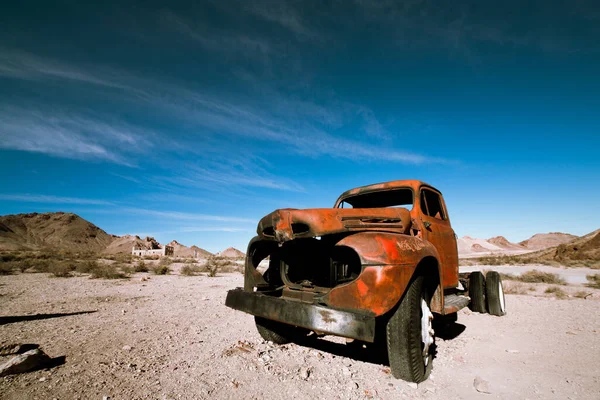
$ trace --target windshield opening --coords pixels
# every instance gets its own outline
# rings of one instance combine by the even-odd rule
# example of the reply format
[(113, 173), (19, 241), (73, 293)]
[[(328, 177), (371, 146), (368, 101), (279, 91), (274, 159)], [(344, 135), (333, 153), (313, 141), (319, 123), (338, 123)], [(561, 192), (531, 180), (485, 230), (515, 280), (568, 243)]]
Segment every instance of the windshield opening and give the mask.
[(379, 191), (361, 194), (344, 198), (338, 207), (341, 208), (377, 208), (402, 207), (411, 210), (413, 206), (413, 191), (409, 188), (402, 188), (400, 189)]

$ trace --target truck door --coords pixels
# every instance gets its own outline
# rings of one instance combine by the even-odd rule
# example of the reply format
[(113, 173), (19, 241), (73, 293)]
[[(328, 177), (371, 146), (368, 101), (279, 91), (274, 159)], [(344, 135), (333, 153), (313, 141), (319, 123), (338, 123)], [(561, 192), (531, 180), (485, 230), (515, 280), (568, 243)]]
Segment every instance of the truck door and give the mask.
[(429, 188), (422, 188), (420, 194), (420, 201), (421, 217), (423, 224), (423, 238), (433, 244), (440, 255), (442, 279), (443, 288), (457, 287), (458, 283), (458, 255), (456, 237), (451, 225), (440, 193)]

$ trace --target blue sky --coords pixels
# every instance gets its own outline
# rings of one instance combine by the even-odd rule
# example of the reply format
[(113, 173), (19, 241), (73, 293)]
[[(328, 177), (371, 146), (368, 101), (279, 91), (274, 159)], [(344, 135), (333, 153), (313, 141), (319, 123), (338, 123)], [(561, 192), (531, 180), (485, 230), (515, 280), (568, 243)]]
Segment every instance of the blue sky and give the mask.
[(223, 0), (169, 4), (117, 2), (94, 6), (76, 1), (3, 3), (0, 13), (0, 214), (72, 210), (110, 233), (150, 235), (164, 243), (174, 239), (216, 251), (232, 245), (244, 250), (260, 217), (277, 208), (330, 207), (340, 192), (359, 185), (398, 179), (421, 179), (439, 188), (445, 196), (453, 226), (459, 236), (489, 237), (501, 234), (516, 242), (538, 232), (561, 231), (582, 235), (600, 227), (600, 5), (594, 1), (511, 1), (496, 5), (485, 2), (380, 1), (236, 1)]

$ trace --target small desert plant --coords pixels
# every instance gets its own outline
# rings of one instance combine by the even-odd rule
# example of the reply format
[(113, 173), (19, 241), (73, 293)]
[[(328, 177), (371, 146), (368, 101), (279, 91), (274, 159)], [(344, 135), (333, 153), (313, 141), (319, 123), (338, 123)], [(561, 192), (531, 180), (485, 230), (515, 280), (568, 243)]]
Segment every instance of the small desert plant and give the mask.
[(9, 275), (13, 273), (13, 264), (11, 263), (0, 263), (0, 275)]
[(196, 263), (196, 259), (194, 258), (185, 258), (183, 261), (183, 263), (190, 264), (194, 264)]
[(145, 260), (157, 260), (161, 257), (158, 255), (144, 255), (142, 258)]
[(128, 278), (125, 274), (117, 269), (117, 267), (113, 264), (103, 264), (91, 272), (91, 278), (110, 279), (117, 279)]
[(173, 260), (171, 258), (167, 257), (161, 257), (160, 260), (158, 264), (162, 266), (170, 266), (173, 262)]
[(114, 266), (119, 269), (124, 273), (127, 275), (129, 275), (135, 272), (135, 268), (129, 264), (119, 264)]
[(194, 276), (198, 273), (201, 272), (199, 266), (196, 264), (191, 264), (189, 265), (184, 265), (181, 269), (180, 271), (181, 275), (190, 276)]
[(154, 265), (151, 269), (152, 273), (153, 273), (156, 275), (166, 275), (170, 273), (172, 271), (171, 270), (168, 265), (161, 265), (160, 263), (156, 265)]
[(591, 275), (586, 275), (586, 279), (589, 281), (586, 285), (586, 286), (598, 289), (600, 289), (600, 274), (593, 274)]
[(502, 273), (500, 277), (504, 280), (511, 280), (529, 283), (543, 283), (552, 284), (567, 285), (566, 281), (557, 274), (550, 273), (546, 272), (542, 272), (537, 270), (530, 270), (532, 271), (527, 271), (520, 275), (508, 274)]
[(212, 256), (207, 259), (205, 263), (204, 268), (207, 272), (208, 277), (215, 277), (219, 268), (219, 266), (217, 262), (216, 257)]
[(48, 271), (55, 277), (69, 277), (73, 276), (72, 273), (76, 268), (76, 265), (72, 263), (64, 261), (65, 262), (55, 262), (49, 265)]
[(554, 294), (556, 298), (560, 299), (564, 299), (568, 297), (567, 293), (566, 293), (560, 288), (556, 286), (553, 286), (549, 287), (543, 292), (549, 294)]
[(514, 294), (523, 295), (527, 294), (527, 292), (526, 288), (523, 284), (516, 282), (504, 282), (503, 285), (504, 292), (507, 294)]
[(139, 260), (137, 264), (136, 264), (134, 268), (134, 272), (147, 272), (149, 271), (148, 267), (144, 261), (145, 260)]
[(575, 297), (580, 298), (586, 299), (591, 293), (584, 291), (577, 291), (574, 295)]
[(99, 268), (100, 266), (98, 262), (94, 260), (87, 260), (81, 262), (77, 264), (76, 271), (80, 273), (91, 273)]

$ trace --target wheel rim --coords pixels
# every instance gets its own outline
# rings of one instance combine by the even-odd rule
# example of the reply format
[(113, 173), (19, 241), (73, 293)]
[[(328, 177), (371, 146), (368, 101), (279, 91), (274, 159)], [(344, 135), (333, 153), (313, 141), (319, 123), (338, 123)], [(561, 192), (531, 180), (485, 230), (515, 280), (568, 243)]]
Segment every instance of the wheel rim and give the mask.
[(499, 282), (499, 290), (498, 288), (499, 296), (500, 308), (502, 313), (506, 312), (505, 311), (505, 299), (503, 290), (503, 286), (501, 282)]
[(429, 306), (423, 297), (421, 300), (421, 329), (423, 349), (423, 357), (424, 363), (427, 367), (429, 360), (429, 351), (431, 346), (434, 342), (434, 332), (432, 323), (433, 319), (433, 315), (430, 310)]

